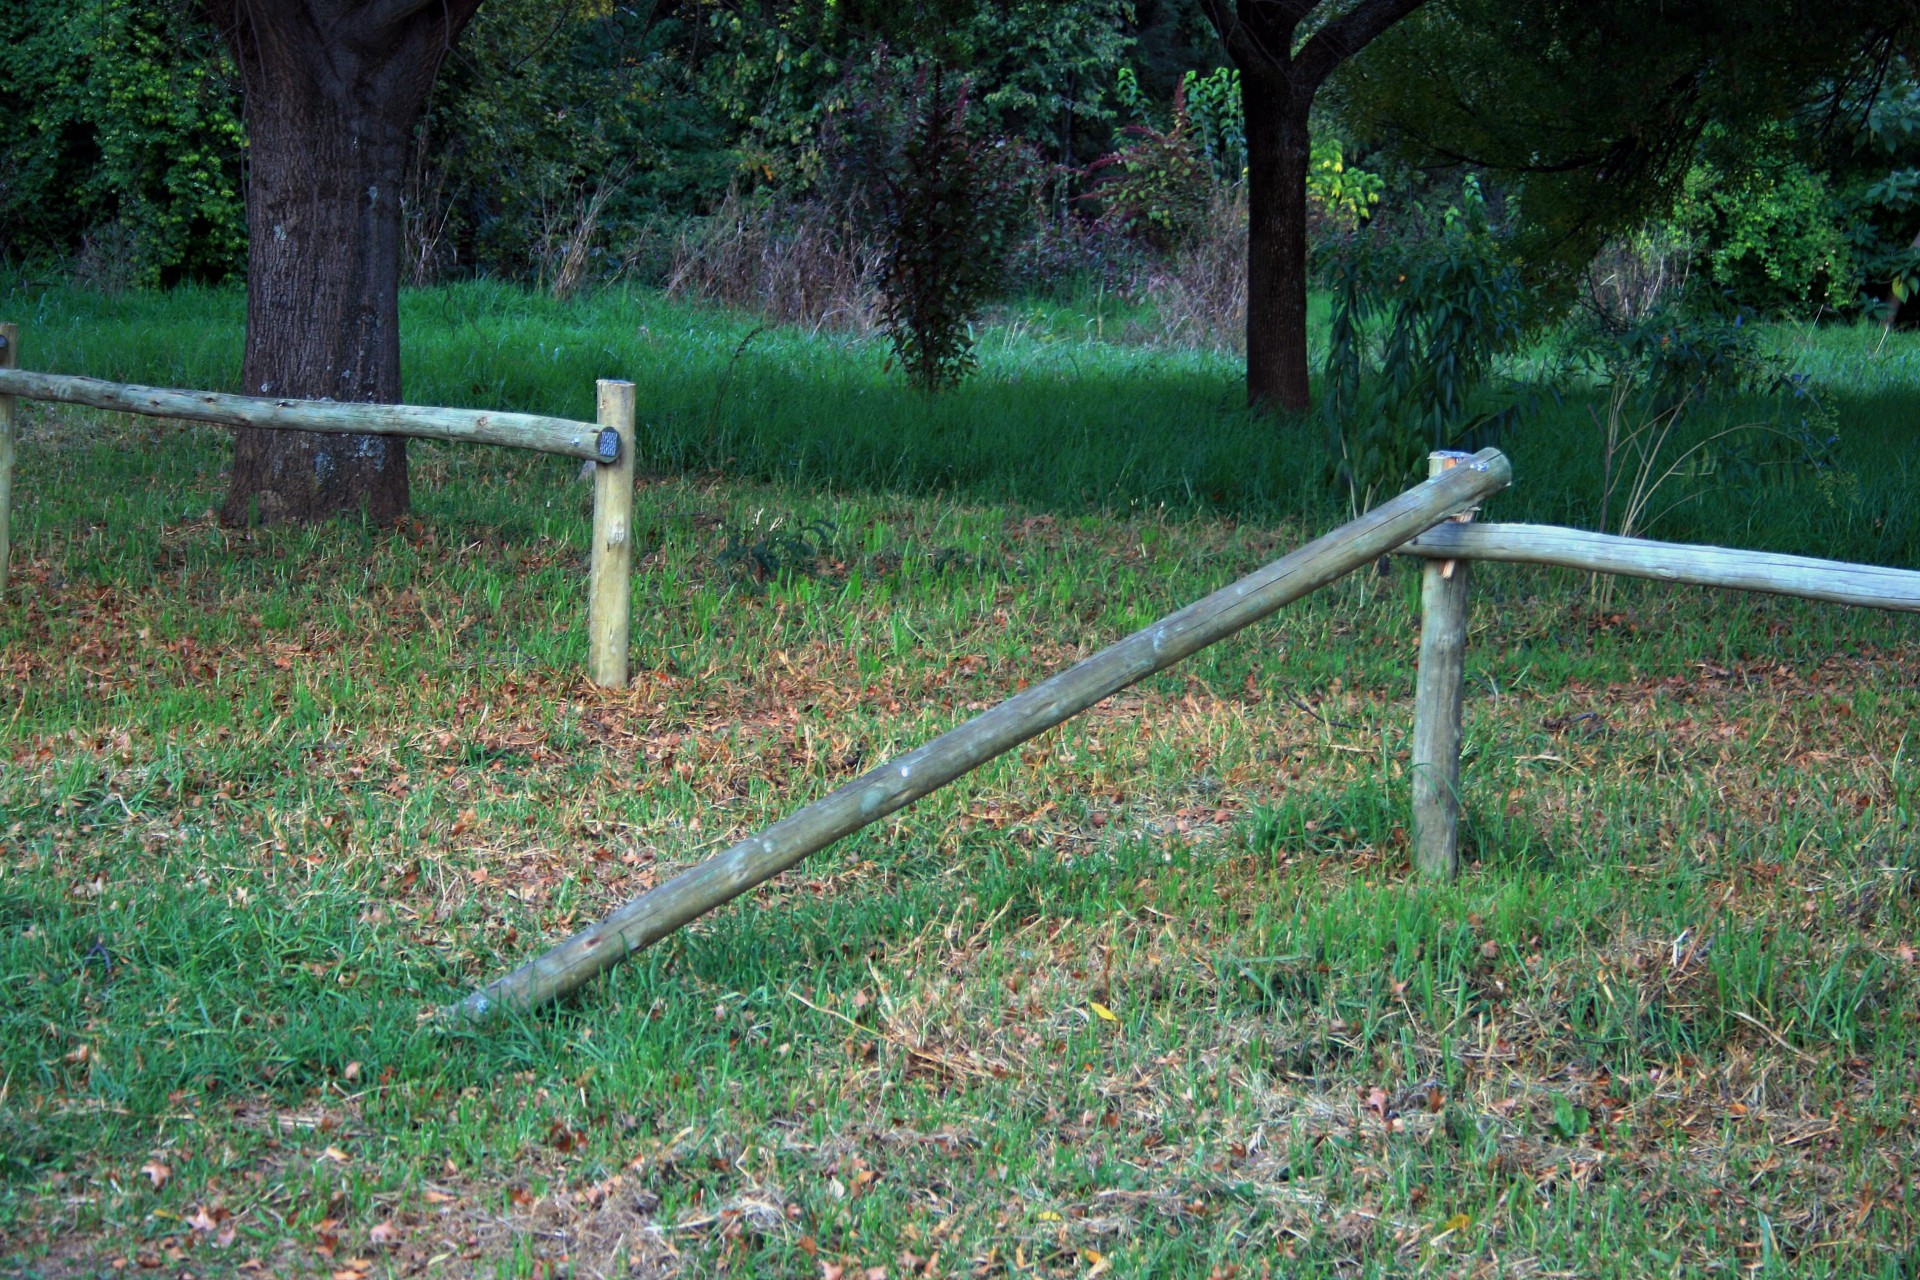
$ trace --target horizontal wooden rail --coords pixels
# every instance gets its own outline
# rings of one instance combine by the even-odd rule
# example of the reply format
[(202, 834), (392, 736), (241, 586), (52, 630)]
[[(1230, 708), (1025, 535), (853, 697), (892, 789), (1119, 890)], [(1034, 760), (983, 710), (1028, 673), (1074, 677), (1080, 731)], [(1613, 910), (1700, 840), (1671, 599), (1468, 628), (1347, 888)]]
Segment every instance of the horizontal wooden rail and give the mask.
[(1100, 701), (1265, 617), (1400, 545), (1422, 530), (1508, 486), (1511, 465), (1497, 450), (1488, 449), (1313, 542), (1034, 686), (917, 749), (888, 762), (614, 911), (608, 917), (468, 997), (447, 1012), (470, 1019), (484, 1019), (501, 1009), (524, 1010), (566, 995), (619, 962), (838, 840), (906, 806)]
[(1663, 581), (1760, 592), (1888, 610), (1920, 611), (1920, 572), (1764, 552), (1650, 541), (1560, 527), (1525, 524), (1445, 524), (1431, 528), (1398, 550), (1432, 559), (1498, 561), (1538, 564)]
[(516, 447), (607, 463), (619, 460), (619, 433), (590, 423), (535, 415), (463, 409), (253, 397), (122, 384), (85, 377), (0, 369), (0, 395), (86, 405), (103, 409), (237, 427), (253, 427), (329, 433), (395, 435)]

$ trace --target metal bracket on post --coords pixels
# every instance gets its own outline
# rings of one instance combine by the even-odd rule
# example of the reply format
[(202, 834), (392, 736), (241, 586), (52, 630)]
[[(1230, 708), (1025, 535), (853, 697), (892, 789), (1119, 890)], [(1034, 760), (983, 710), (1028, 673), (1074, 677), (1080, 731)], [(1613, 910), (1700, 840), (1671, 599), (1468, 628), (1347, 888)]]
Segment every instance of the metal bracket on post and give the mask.
[[(1463, 734), (1464, 658), (1468, 619), (1468, 576), (1463, 562), (1434, 560), (1426, 563), (1422, 576), (1422, 615), (1411, 765), (1412, 787), (1413, 848), (1416, 869), (1424, 876), (1453, 879), (1459, 872), (1460, 749)], [(1429, 455), (1429, 476), (1437, 476), (1472, 459), (1470, 454), (1437, 450)], [(1475, 507), (1449, 518), (1459, 523), (1472, 520)]]
[(614, 464), (621, 460), (621, 434), (615, 427), (604, 427), (599, 431), (596, 443), (597, 462), (603, 464)]

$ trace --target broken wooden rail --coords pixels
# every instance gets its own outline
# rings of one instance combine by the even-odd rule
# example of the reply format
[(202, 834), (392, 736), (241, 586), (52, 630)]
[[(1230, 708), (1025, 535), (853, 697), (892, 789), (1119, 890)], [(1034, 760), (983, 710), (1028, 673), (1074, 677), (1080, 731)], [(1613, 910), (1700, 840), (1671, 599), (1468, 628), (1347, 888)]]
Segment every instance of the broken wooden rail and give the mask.
[(16, 397), (218, 425), (339, 434), (388, 435), (512, 447), (588, 460), (596, 465), (590, 578), (589, 671), (595, 684), (623, 688), (627, 682), (631, 573), (631, 515), (633, 484), (634, 399), (632, 383), (610, 380), (598, 382), (599, 422), (591, 423), (524, 413), (251, 396), (116, 383), (85, 377), (18, 370), (18, 328), (0, 324), (0, 600), (7, 587)]
[(886, 763), (615, 910), (604, 919), (471, 995), (448, 1012), (477, 1021), (503, 1010), (523, 1011), (564, 996), (641, 950), (848, 835), (906, 806), (1106, 698), (1275, 612), (1282, 607), (1395, 549), (1416, 533), (1508, 486), (1512, 472), (1505, 456), (1490, 448), (1307, 545), (1034, 686), (918, 748)]

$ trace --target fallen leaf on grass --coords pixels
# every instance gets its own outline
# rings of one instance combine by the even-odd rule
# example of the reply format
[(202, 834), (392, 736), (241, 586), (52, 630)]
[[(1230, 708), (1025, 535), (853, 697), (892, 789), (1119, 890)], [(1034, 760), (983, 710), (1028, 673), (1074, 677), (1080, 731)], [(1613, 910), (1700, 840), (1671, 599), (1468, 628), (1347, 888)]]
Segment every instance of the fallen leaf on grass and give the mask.
[(1103, 1020), (1110, 1022), (1118, 1023), (1119, 1020), (1112, 1010), (1098, 1002), (1089, 1002), (1093, 1012)]
[(170, 1179), (172, 1172), (169, 1166), (156, 1159), (145, 1163), (139, 1168), (139, 1173), (149, 1178), (154, 1189), (158, 1190)]
[(390, 1247), (399, 1243), (403, 1237), (402, 1231), (390, 1220), (379, 1222), (368, 1232), (371, 1243), (378, 1247)]

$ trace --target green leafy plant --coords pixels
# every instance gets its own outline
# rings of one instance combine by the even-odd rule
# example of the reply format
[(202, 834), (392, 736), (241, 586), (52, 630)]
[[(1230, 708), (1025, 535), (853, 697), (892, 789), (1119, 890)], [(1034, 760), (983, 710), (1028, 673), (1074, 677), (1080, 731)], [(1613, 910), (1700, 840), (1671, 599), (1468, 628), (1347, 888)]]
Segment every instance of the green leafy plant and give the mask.
[(1329, 265), (1335, 293), (1323, 404), (1346, 483), (1360, 499), (1413, 476), (1427, 450), (1471, 446), (1491, 441), (1517, 419), (1523, 402), (1495, 384), (1497, 362), (1517, 346), (1533, 308), (1532, 295), (1492, 226), (1479, 184), (1469, 177), (1459, 203), (1446, 209), (1435, 234), (1371, 240), (1349, 235), (1340, 241)]
[(224, 44), (193, 5), (112, 0), (77, 6), (30, 0), (0, 13), (0, 103), (9, 122), (8, 144), (0, 150), (0, 254), (18, 258), (86, 253), (88, 275), (108, 285), (167, 285), (183, 280), (223, 280), (238, 270), (246, 248), (240, 174), (244, 145), (235, 70)]
[(1204, 222), (1217, 175), (1206, 145), (1206, 131), (1197, 125), (1188, 107), (1187, 81), (1176, 89), (1168, 125), (1163, 129), (1141, 122), (1122, 129), (1123, 142), (1117, 150), (1095, 161), (1086, 172), (1094, 185), (1088, 194), (1102, 206), (1102, 218), (1165, 253), (1189, 242)]
[(1799, 155), (1792, 128), (1776, 123), (1742, 139), (1725, 138), (1711, 130), (1705, 158), (1687, 174), (1676, 216), (1680, 228), (1694, 242), (1701, 271), (1737, 306), (1766, 315), (1810, 315), (1850, 304), (1857, 295), (1858, 271), (1837, 204), (1825, 176)]
[(940, 68), (922, 71), (910, 97), (909, 131), (885, 179), (880, 321), (910, 382), (930, 392), (955, 386), (977, 365), (971, 321), (992, 292), (1025, 212), (1026, 158), (1018, 142), (977, 137), (968, 127), (969, 99), (968, 85)]

